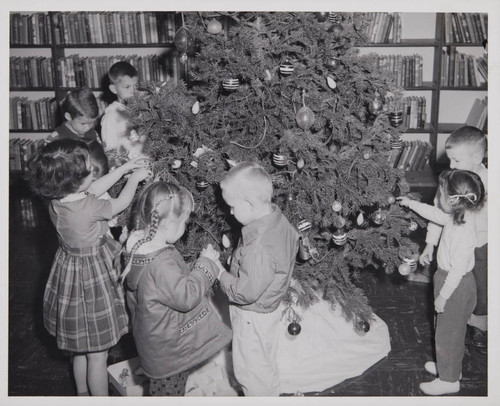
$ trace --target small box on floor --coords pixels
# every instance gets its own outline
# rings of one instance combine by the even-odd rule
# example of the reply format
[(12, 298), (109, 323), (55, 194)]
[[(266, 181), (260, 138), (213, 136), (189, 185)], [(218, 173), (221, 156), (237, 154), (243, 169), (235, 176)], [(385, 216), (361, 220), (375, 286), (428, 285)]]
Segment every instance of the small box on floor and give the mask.
[(148, 378), (144, 375), (135, 373), (140, 367), (139, 359), (136, 357), (111, 365), (106, 369), (108, 370), (109, 380), (115, 389), (123, 396), (144, 396), (144, 383)]

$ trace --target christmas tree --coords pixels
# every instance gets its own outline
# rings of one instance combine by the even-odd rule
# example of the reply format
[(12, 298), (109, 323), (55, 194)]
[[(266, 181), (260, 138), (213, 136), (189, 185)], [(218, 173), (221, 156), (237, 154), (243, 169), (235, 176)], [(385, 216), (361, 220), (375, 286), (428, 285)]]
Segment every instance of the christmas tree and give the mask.
[(395, 204), (395, 197), (407, 194), (409, 189), (402, 170), (396, 169), (388, 162), (391, 146), (397, 145), (402, 130), (391, 125), (384, 103), (385, 95), (397, 97), (402, 94), (388, 75), (377, 70), (374, 56), (360, 56), (355, 46), (362, 42), (363, 17), (351, 13), (235, 12), (205, 13), (182, 13), (182, 25), (175, 38), (181, 62), (190, 64), (189, 86), (171, 81), (160, 84), (150, 84), (144, 92), (129, 103), (137, 130), (148, 135), (144, 149), (151, 157), (156, 178), (181, 183), (194, 193), (197, 208), (180, 248), (186, 257), (194, 258), (207, 243), (217, 244), (224, 260), (238, 241), (240, 231), (221, 198), (218, 182), (233, 164), (247, 160), (259, 162), (272, 177), (275, 190), (274, 201), (301, 233), (302, 237), (294, 278), (296, 282), (284, 298), (289, 304), (294, 296), (301, 305), (307, 306), (319, 296), (342, 309), (347, 320), (352, 320), (355, 329), (365, 329), (373, 314), (364, 292), (354, 284), (360, 272), (370, 268), (389, 274), (400, 268), (403, 274), (419, 248), (410, 240), (410, 234), (422, 221)]

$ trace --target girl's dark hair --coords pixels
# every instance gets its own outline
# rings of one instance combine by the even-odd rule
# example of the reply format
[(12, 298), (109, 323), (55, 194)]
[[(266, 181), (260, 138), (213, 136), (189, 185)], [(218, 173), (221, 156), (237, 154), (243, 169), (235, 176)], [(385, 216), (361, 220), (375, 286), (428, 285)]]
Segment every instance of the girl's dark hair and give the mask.
[(27, 178), (32, 189), (38, 194), (43, 197), (51, 199), (59, 199), (77, 191), (87, 176), (91, 173), (87, 166), (87, 161), (89, 154), (89, 150), (87, 144), (83, 141), (70, 138), (61, 138), (53, 141), (43, 147), (39, 153), (34, 156), (28, 164), (29, 170)]
[(162, 181), (158, 181), (151, 184), (141, 191), (135, 208), (135, 222), (134, 229), (139, 230), (148, 230), (148, 234), (140, 240), (132, 247), (130, 260), (121, 276), (121, 280), (125, 279), (131, 267), (132, 257), (141, 245), (153, 239), (157, 231), (160, 221), (166, 218), (171, 218), (175, 220), (189, 215), (194, 208), (194, 200), (192, 194), (186, 188), (170, 183)]
[(485, 199), (485, 189), (480, 176), (473, 172), (465, 170), (453, 169), (455, 170), (447, 170), (442, 172), (439, 177), (439, 184), (450, 200), (453, 218), (455, 224), (465, 224), (464, 216), (466, 211), (479, 209), (483, 206)]
[(81, 116), (87, 117), (91, 119), (96, 119), (99, 114), (99, 109), (97, 101), (92, 91), (88, 88), (81, 88), (68, 92), (63, 102), (62, 107), (64, 113), (69, 113), (72, 119)]
[(109, 173), (109, 163), (108, 158), (101, 143), (95, 140), (93, 140), (88, 144), (89, 150), (90, 161), (94, 178), (97, 179)]

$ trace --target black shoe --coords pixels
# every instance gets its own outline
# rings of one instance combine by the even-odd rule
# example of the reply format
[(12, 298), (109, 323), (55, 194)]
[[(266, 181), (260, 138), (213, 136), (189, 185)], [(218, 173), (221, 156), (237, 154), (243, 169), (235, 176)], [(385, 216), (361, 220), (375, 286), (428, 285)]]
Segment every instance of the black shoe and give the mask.
[(487, 331), (482, 330), (476, 327), (470, 326), (472, 333), (472, 335), (471, 344), (476, 347), (483, 348), (487, 347)]

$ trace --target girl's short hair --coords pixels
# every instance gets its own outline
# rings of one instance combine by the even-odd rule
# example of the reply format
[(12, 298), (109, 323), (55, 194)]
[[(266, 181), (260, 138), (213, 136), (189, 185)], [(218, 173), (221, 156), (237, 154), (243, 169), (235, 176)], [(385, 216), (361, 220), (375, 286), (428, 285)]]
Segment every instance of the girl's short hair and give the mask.
[(109, 68), (108, 75), (111, 84), (117, 84), (123, 76), (128, 76), (131, 78), (138, 76), (138, 72), (137, 72), (136, 68), (129, 63), (125, 61), (118, 61)]
[(175, 184), (163, 181), (158, 181), (152, 183), (142, 190), (137, 201), (135, 217), (135, 229), (144, 229), (150, 226), (153, 212), (157, 215), (159, 221), (166, 218), (171, 218), (175, 220), (188, 216), (194, 210), (194, 200), (190, 191), (183, 187)]
[(101, 143), (93, 139), (88, 145), (89, 149), (89, 154), (91, 166), (94, 178), (97, 179), (109, 173), (109, 163), (108, 158)]
[(87, 88), (82, 88), (68, 92), (63, 102), (62, 107), (64, 113), (69, 113), (72, 119), (80, 116), (87, 117), (91, 119), (96, 119), (99, 114), (99, 107), (95, 96), (91, 90)]
[(485, 199), (485, 189), (480, 176), (473, 172), (465, 170), (454, 169), (443, 171), (439, 176), (439, 184), (450, 200), (450, 204), (452, 208), (453, 219), (455, 224), (465, 224), (464, 218), (465, 212), (470, 210), (474, 211), (479, 209), (483, 206)]
[(59, 199), (77, 191), (87, 176), (91, 173), (87, 166), (89, 151), (87, 144), (83, 141), (70, 138), (61, 138), (53, 141), (43, 147), (39, 153), (35, 155), (29, 163), (28, 181), (32, 189), (38, 194), (46, 198), (53, 199)]

